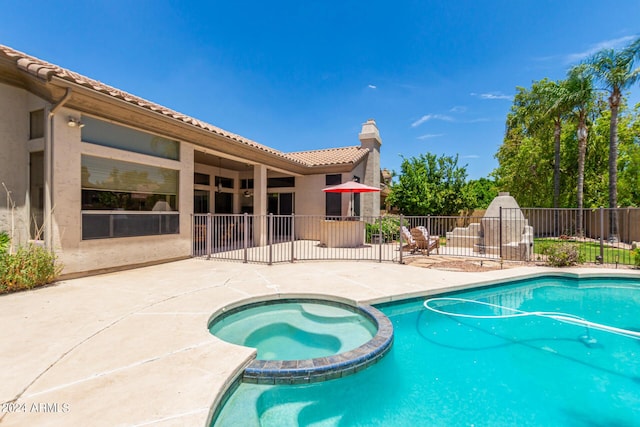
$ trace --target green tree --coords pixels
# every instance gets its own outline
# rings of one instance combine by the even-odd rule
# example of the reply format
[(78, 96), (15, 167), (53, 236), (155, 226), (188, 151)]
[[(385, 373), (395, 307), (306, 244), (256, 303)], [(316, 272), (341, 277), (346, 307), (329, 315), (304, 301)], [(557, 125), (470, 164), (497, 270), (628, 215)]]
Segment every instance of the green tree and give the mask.
[[(640, 78), (638, 69), (633, 69), (633, 59), (640, 59), (640, 38), (621, 52), (610, 50), (601, 51), (588, 61), (570, 69), (566, 80), (554, 82), (547, 79), (533, 82), (531, 88), (518, 87), (511, 109), (507, 117), (505, 137), (495, 156), (500, 165), (492, 173), (501, 191), (509, 191), (525, 206), (550, 207), (589, 207), (626, 205), (631, 206), (638, 205), (640, 157), (638, 108), (628, 112), (623, 91)], [(603, 83), (608, 92), (594, 91), (594, 81)], [(617, 234), (617, 224), (613, 216), (610, 235)]]
[(640, 104), (638, 104), (630, 114), (621, 114), (618, 124), (619, 146), (619, 154), (618, 169), (619, 173), (618, 196), (618, 202), (620, 206), (640, 206)]
[(550, 117), (550, 112), (554, 110), (548, 96), (557, 84), (546, 79), (539, 82), (534, 82), (531, 89), (518, 87), (511, 110), (507, 117), (504, 141), (495, 156), (500, 164), (493, 174), (502, 190), (509, 191), (525, 206), (550, 207), (556, 204), (554, 186), (560, 180), (553, 177), (560, 175), (554, 173), (560, 162), (555, 160), (555, 153), (560, 149), (554, 149), (554, 136), (559, 134), (561, 127), (561, 121), (554, 120), (557, 116)]
[(397, 207), (401, 213), (408, 215), (457, 215), (462, 210), (471, 208), (468, 193), (464, 191), (467, 175), (466, 166), (458, 166), (458, 156), (453, 157), (443, 155), (438, 157), (430, 152), (417, 157), (403, 158), (401, 166), (401, 172), (397, 174), (398, 182), (393, 184), (387, 200), (391, 205)]
[[(607, 100), (600, 97), (596, 103), (597, 106), (592, 113), (593, 122), (589, 133), (587, 155), (585, 161), (585, 167), (584, 204), (586, 208), (596, 208), (608, 205), (608, 161), (610, 113)], [(575, 138), (575, 132), (572, 136)]]
[(476, 180), (470, 180), (466, 185), (464, 190), (467, 194), (471, 209), (487, 209), (489, 205), (498, 194), (497, 183), (493, 180), (486, 178), (480, 178)]
[(553, 207), (559, 207), (560, 191), (561, 185), (560, 181), (561, 161), (561, 139), (563, 122), (567, 114), (572, 110), (573, 106), (570, 94), (571, 90), (568, 86), (568, 81), (557, 81), (555, 82), (544, 79), (539, 82), (534, 82), (531, 92), (532, 98), (532, 102), (531, 106), (537, 118), (533, 123), (535, 129), (542, 123), (552, 120), (554, 128), (553, 137), (554, 142), (553, 201)]
[[(613, 49), (603, 49), (592, 56), (587, 62), (595, 79), (604, 85), (609, 94), (608, 100), (611, 113), (610, 128), (608, 169), (609, 173), (609, 207), (613, 208), (617, 207), (617, 180), (618, 138), (618, 118), (619, 108), (623, 99), (623, 92), (637, 82), (640, 77), (640, 68), (634, 68), (635, 59), (638, 54), (638, 39), (627, 48), (617, 51)], [(611, 237), (618, 237), (617, 220), (613, 214), (610, 226)]]
[(561, 95), (563, 99), (558, 100), (560, 104), (570, 107), (577, 122), (578, 157), (577, 172), (577, 190), (576, 194), (578, 211), (577, 226), (577, 234), (582, 236), (582, 210), (584, 206), (584, 177), (586, 152), (588, 133), (587, 119), (594, 100), (593, 86), (591, 77), (587, 72), (587, 68), (582, 64), (571, 69), (565, 84), (566, 91)]

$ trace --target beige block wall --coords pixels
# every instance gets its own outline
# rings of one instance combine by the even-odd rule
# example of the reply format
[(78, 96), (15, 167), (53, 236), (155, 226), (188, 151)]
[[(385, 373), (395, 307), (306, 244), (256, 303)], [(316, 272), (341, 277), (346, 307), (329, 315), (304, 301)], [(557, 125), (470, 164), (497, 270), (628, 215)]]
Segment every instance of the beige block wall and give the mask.
[[(367, 158), (357, 167), (362, 169), (361, 172), (354, 174), (361, 177), (361, 181), (363, 184), (375, 187), (380, 189), (380, 155), (378, 150), (373, 147), (377, 144), (371, 144), (369, 148), (370, 152)], [(372, 192), (370, 193), (363, 193), (361, 196), (361, 214), (368, 217), (373, 216), (378, 216), (380, 213), (380, 192)]]

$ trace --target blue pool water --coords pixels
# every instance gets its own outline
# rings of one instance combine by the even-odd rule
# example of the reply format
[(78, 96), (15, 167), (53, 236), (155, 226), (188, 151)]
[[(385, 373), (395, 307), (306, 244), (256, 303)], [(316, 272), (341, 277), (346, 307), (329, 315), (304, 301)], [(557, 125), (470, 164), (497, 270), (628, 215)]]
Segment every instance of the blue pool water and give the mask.
[[(392, 321), (395, 331), (394, 347), (378, 364), (349, 377), (307, 385), (285, 385), (273, 386), (241, 384), (230, 397), (212, 426), (280, 426), (299, 425), (332, 426), (640, 426), (640, 340), (578, 325), (567, 324), (551, 318), (532, 316), (502, 319), (497, 318), (477, 319), (442, 315), (425, 309), (422, 299), (378, 306)], [(632, 331), (640, 331), (640, 282), (631, 280), (593, 279), (576, 280), (567, 278), (545, 277), (498, 287), (455, 294), (455, 296), (528, 312), (540, 311), (568, 313), (594, 322)], [(512, 312), (473, 303), (443, 301), (434, 303), (447, 312), (481, 315), (498, 315)]]
[(375, 324), (368, 318), (345, 307), (318, 302), (277, 302), (252, 306), (224, 317), (219, 320), (214, 319), (209, 329), (212, 334), (225, 341), (257, 349), (257, 360), (293, 360), (319, 358), (349, 351), (369, 341), (375, 336), (377, 329)]

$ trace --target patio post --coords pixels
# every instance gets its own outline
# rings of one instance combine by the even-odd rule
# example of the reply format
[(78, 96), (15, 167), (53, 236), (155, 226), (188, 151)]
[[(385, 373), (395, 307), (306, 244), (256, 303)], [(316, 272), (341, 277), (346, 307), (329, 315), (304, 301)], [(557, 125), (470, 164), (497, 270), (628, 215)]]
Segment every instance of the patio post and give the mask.
[(379, 261), (381, 264), (382, 260), (382, 253), (383, 239), (382, 220), (382, 216), (380, 216), (378, 217), (379, 221), (379, 237), (378, 241), (379, 245)]
[(600, 263), (603, 264), (604, 262), (604, 212), (604, 208), (600, 206), (599, 212), (600, 210)]
[(272, 265), (273, 253), (273, 213), (269, 213), (268, 218), (268, 245), (269, 251), (268, 249), (269, 258), (268, 265)]
[(402, 214), (400, 216), (400, 224), (398, 232), (399, 232), (399, 263), (403, 265), (403, 241), (402, 228), (404, 220), (403, 218), (404, 218)]
[(499, 252), (500, 260), (502, 260), (503, 256), (502, 249), (503, 245), (502, 238), (502, 211), (503, 209), (501, 205), (499, 208)]
[(291, 257), (290, 262), (293, 263), (295, 259), (295, 255), (294, 251), (295, 245), (295, 214), (291, 214), (291, 228), (290, 232), (291, 238)]
[(245, 212), (243, 218), (243, 235), (244, 257), (244, 263), (248, 263), (248, 236), (249, 232), (248, 221), (248, 214), (249, 213)]
[(212, 214), (208, 212), (206, 220), (206, 249), (207, 259), (211, 259), (212, 245), (212, 232), (213, 234), (212, 225)]

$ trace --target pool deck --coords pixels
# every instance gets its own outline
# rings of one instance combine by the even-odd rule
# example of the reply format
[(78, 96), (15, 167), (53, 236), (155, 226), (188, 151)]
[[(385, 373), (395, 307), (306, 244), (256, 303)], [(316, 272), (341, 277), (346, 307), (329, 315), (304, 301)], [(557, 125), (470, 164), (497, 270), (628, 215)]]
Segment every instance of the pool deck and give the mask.
[(640, 271), (628, 269), (519, 267), (478, 273), (436, 270), (388, 263), (362, 262), (307, 262), (272, 266), (191, 259), (149, 267), (59, 282), (54, 286), (0, 297), (0, 310), (2, 322), (0, 394), (0, 424), (8, 426), (186, 426), (204, 426), (215, 400), (234, 377), (253, 358), (254, 350), (226, 343), (209, 334), (207, 324), (212, 313), (226, 306), (254, 298), (328, 295), (360, 303), (375, 303), (471, 287), (545, 272), (609, 276), (620, 273), (640, 279)]

